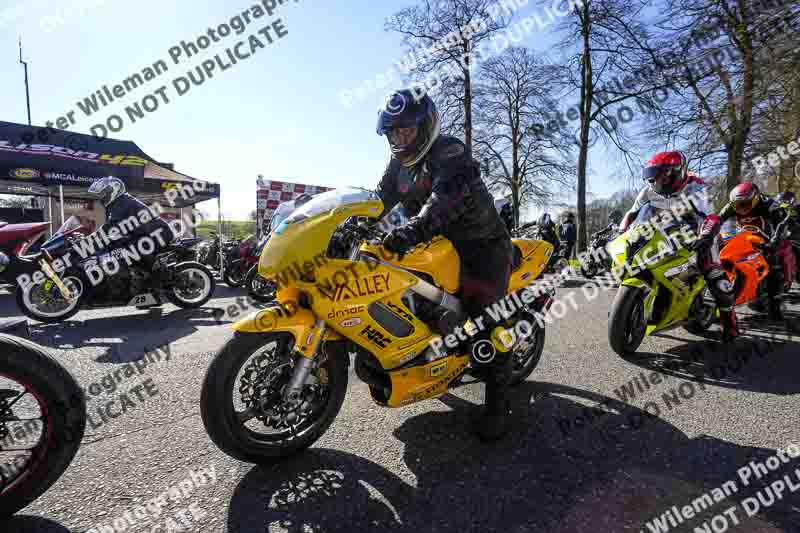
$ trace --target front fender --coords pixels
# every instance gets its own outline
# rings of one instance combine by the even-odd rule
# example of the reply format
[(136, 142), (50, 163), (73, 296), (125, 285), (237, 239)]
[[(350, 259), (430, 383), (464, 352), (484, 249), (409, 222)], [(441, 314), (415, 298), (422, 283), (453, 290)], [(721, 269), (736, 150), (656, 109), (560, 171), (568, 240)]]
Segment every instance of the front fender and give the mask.
[(311, 311), (297, 306), (292, 302), (278, 304), (268, 308), (255, 312), (233, 324), (232, 327), (235, 331), (245, 333), (265, 333), (286, 332), (294, 337), (296, 349), (305, 357), (312, 357), (322, 337), (323, 330), (316, 327), (317, 318)]
[(629, 277), (622, 282), (621, 285), (640, 289), (645, 291), (646, 293), (644, 304), (645, 308), (645, 316), (648, 317), (652, 315), (653, 305), (658, 292), (658, 284), (651, 285), (647, 282), (639, 278), (633, 277)]

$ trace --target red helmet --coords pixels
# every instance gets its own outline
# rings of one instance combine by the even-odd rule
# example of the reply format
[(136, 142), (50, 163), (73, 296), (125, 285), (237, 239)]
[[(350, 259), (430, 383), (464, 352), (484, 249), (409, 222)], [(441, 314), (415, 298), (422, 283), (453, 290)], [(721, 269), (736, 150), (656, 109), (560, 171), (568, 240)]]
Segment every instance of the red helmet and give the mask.
[(688, 160), (682, 152), (678, 151), (656, 153), (645, 165), (643, 172), (643, 177), (649, 184), (652, 190), (656, 193), (663, 196), (668, 196), (674, 194), (682, 189), (685, 185), (689, 178), (687, 170), (688, 166)]
[(760, 192), (758, 186), (751, 182), (739, 184), (732, 189), (729, 195), (729, 200), (735, 209), (736, 213), (740, 215), (747, 215), (758, 205), (760, 198)]

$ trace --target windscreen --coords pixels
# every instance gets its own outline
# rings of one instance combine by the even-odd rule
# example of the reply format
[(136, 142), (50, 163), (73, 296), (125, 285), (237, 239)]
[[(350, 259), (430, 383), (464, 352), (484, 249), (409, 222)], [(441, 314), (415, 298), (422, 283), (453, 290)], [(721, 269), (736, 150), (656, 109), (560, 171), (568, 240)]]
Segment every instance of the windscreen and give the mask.
[(58, 235), (62, 235), (81, 227), (82, 225), (80, 221), (77, 217), (73, 215), (65, 221), (60, 228), (59, 228), (54, 236)]
[(355, 204), (369, 201), (380, 200), (375, 192), (365, 189), (353, 188), (349, 187), (325, 192), (316, 196), (291, 214), (286, 220), (289, 223), (295, 222), (316, 216), (322, 213), (326, 213), (337, 207), (351, 204)]

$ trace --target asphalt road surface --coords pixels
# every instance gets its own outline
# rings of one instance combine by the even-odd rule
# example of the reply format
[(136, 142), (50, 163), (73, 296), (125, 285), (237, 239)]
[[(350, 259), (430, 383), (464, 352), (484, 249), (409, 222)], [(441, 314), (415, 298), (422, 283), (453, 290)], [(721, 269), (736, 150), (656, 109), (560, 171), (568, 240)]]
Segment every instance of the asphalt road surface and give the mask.
[[(231, 334), (230, 317), (219, 317), (244, 292), (221, 285), (207, 308), (190, 312), (166, 305), (161, 311), (126, 309), (83, 311), (66, 323), (52, 326), (31, 322), (33, 340), (45, 346), (87, 387), (153, 351), (162, 354), (135, 376), (124, 379), (111, 394), (97, 385), (88, 391), (91, 424), (72, 466), (48, 492), (10, 521), (8, 532), (195, 531), (202, 532), (521, 531), (673, 531), (800, 532), (800, 469), (800, 457), (744, 485), (739, 472), (751, 462), (763, 462), (800, 438), (800, 345), (780, 326), (743, 312), (744, 337), (730, 350), (719, 346), (717, 325), (703, 338), (676, 329), (644, 340), (639, 359), (624, 360), (613, 353), (607, 342), (607, 316), (615, 290), (607, 290), (590, 301), (580, 279), (559, 288), (559, 299), (572, 294), (578, 307), (547, 327), (546, 351), (535, 373), (514, 391), (515, 431), (503, 442), (484, 445), (473, 436), (469, 425), (483, 394), (483, 385), (470, 384), (437, 399), (398, 409), (381, 408), (371, 401), (367, 387), (352, 374), (344, 407), (328, 432), (308, 451), (277, 466), (259, 467), (230, 459), (214, 446), (203, 429), (198, 402), (201, 382), (213, 354)], [(654, 529), (653, 521), (674, 507), (676, 512), (731, 480), (739, 488), (676, 527), (666, 521), (665, 529)], [(96, 408), (149, 379), (151, 393), (145, 393), (116, 418), (100, 418)], [(796, 485), (770, 502), (765, 488), (785, 476)], [(159, 513), (140, 508), (171, 489), (177, 493)], [(0, 295), (0, 317), (18, 315), (12, 297)], [(794, 292), (789, 316), (800, 322), (800, 294)], [(744, 500), (760, 506), (751, 518)], [(135, 516), (136, 526), (123, 526), (125, 515)]]

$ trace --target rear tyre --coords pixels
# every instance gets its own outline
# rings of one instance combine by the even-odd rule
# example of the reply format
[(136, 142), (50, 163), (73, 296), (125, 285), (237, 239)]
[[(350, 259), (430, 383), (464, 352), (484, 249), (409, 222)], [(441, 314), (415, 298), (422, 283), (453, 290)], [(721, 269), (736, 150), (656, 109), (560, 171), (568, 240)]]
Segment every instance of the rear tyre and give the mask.
[(714, 320), (716, 310), (716, 306), (708, 302), (709, 298), (708, 289), (704, 289), (697, 296), (692, 304), (689, 321), (683, 328), (688, 332), (700, 336), (703, 332), (707, 331), (712, 324)]
[(594, 262), (590, 262), (587, 264), (581, 264), (580, 270), (582, 275), (586, 278), (590, 279), (596, 276), (598, 272), (598, 268)]
[(223, 279), (228, 286), (234, 288), (241, 287), (245, 282), (245, 277), (247, 273), (246, 267), (241, 259), (226, 267), (223, 275)]
[[(5, 334), (0, 334), (0, 377), (4, 391), (8, 380), (15, 382), (19, 386), (17, 392), (26, 391), (18, 400), (7, 399), (7, 403), (14, 400), (19, 409), (29, 394), (38, 403), (42, 421), (39, 441), (31, 451), (31, 456), (27, 464), (23, 466), (18, 457), (14, 459), (13, 467), (21, 469), (15, 472), (16, 479), (1, 478), (0, 483), (0, 519), (6, 518), (29, 505), (54, 484), (69, 466), (77, 452), (84, 434), (86, 422), (86, 403), (84, 394), (72, 375), (39, 346), (28, 340)], [(0, 414), (0, 426), (8, 424), (13, 412), (13, 405), (8, 414)], [(3, 453), (3, 463), (12, 457)], [(20, 445), (11, 445), (16, 449)]]
[(528, 378), (538, 365), (541, 359), (545, 342), (545, 329), (544, 325), (540, 325), (535, 321), (528, 321), (533, 329), (519, 345), (514, 347), (512, 355), (514, 360), (510, 382), (510, 385), (514, 386), (523, 382)]
[(209, 301), (215, 292), (216, 281), (209, 269), (197, 262), (189, 262), (176, 265), (173, 272), (173, 280), (165, 291), (167, 300), (179, 307), (186, 309), (192, 309), (201, 307)]
[[(270, 429), (269, 424), (283, 423), (279, 416), (286, 415), (286, 420), (296, 412), (283, 401), (281, 394), (291, 374), (291, 368), (297, 360), (293, 351), (294, 339), (286, 333), (251, 334), (247, 333), (235, 333), (234, 337), (225, 344), (210, 364), (203, 383), (200, 402), (202, 420), (209, 436), (218, 448), (234, 459), (257, 464), (273, 464), (307, 448), (323, 435), (340, 411), (347, 390), (349, 359), (346, 353), (342, 355), (332, 352), (312, 374), (321, 383), (325, 381), (324, 394), (319, 397), (319, 406), (303, 398), (301, 408), (311, 409), (306, 418), (293, 418), (297, 423), (282, 431), (282, 426), (273, 427), (277, 433), (262, 433), (247, 427), (246, 423), (255, 423), (258, 429)], [(244, 394), (256, 398), (257, 408), (245, 406), (240, 412), (233, 401), (236, 394), (244, 405)], [(236, 378), (249, 359), (255, 359), (256, 365), (248, 364), (240, 380)], [(305, 391), (317, 385), (306, 385)]]
[(609, 342), (613, 350), (620, 356), (628, 356), (634, 354), (645, 337), (647, 324), (645, 320), (644, 309), (644, 293), (642, 289), (623, 285), (619, 289), (615, 297), (609, 317)]

